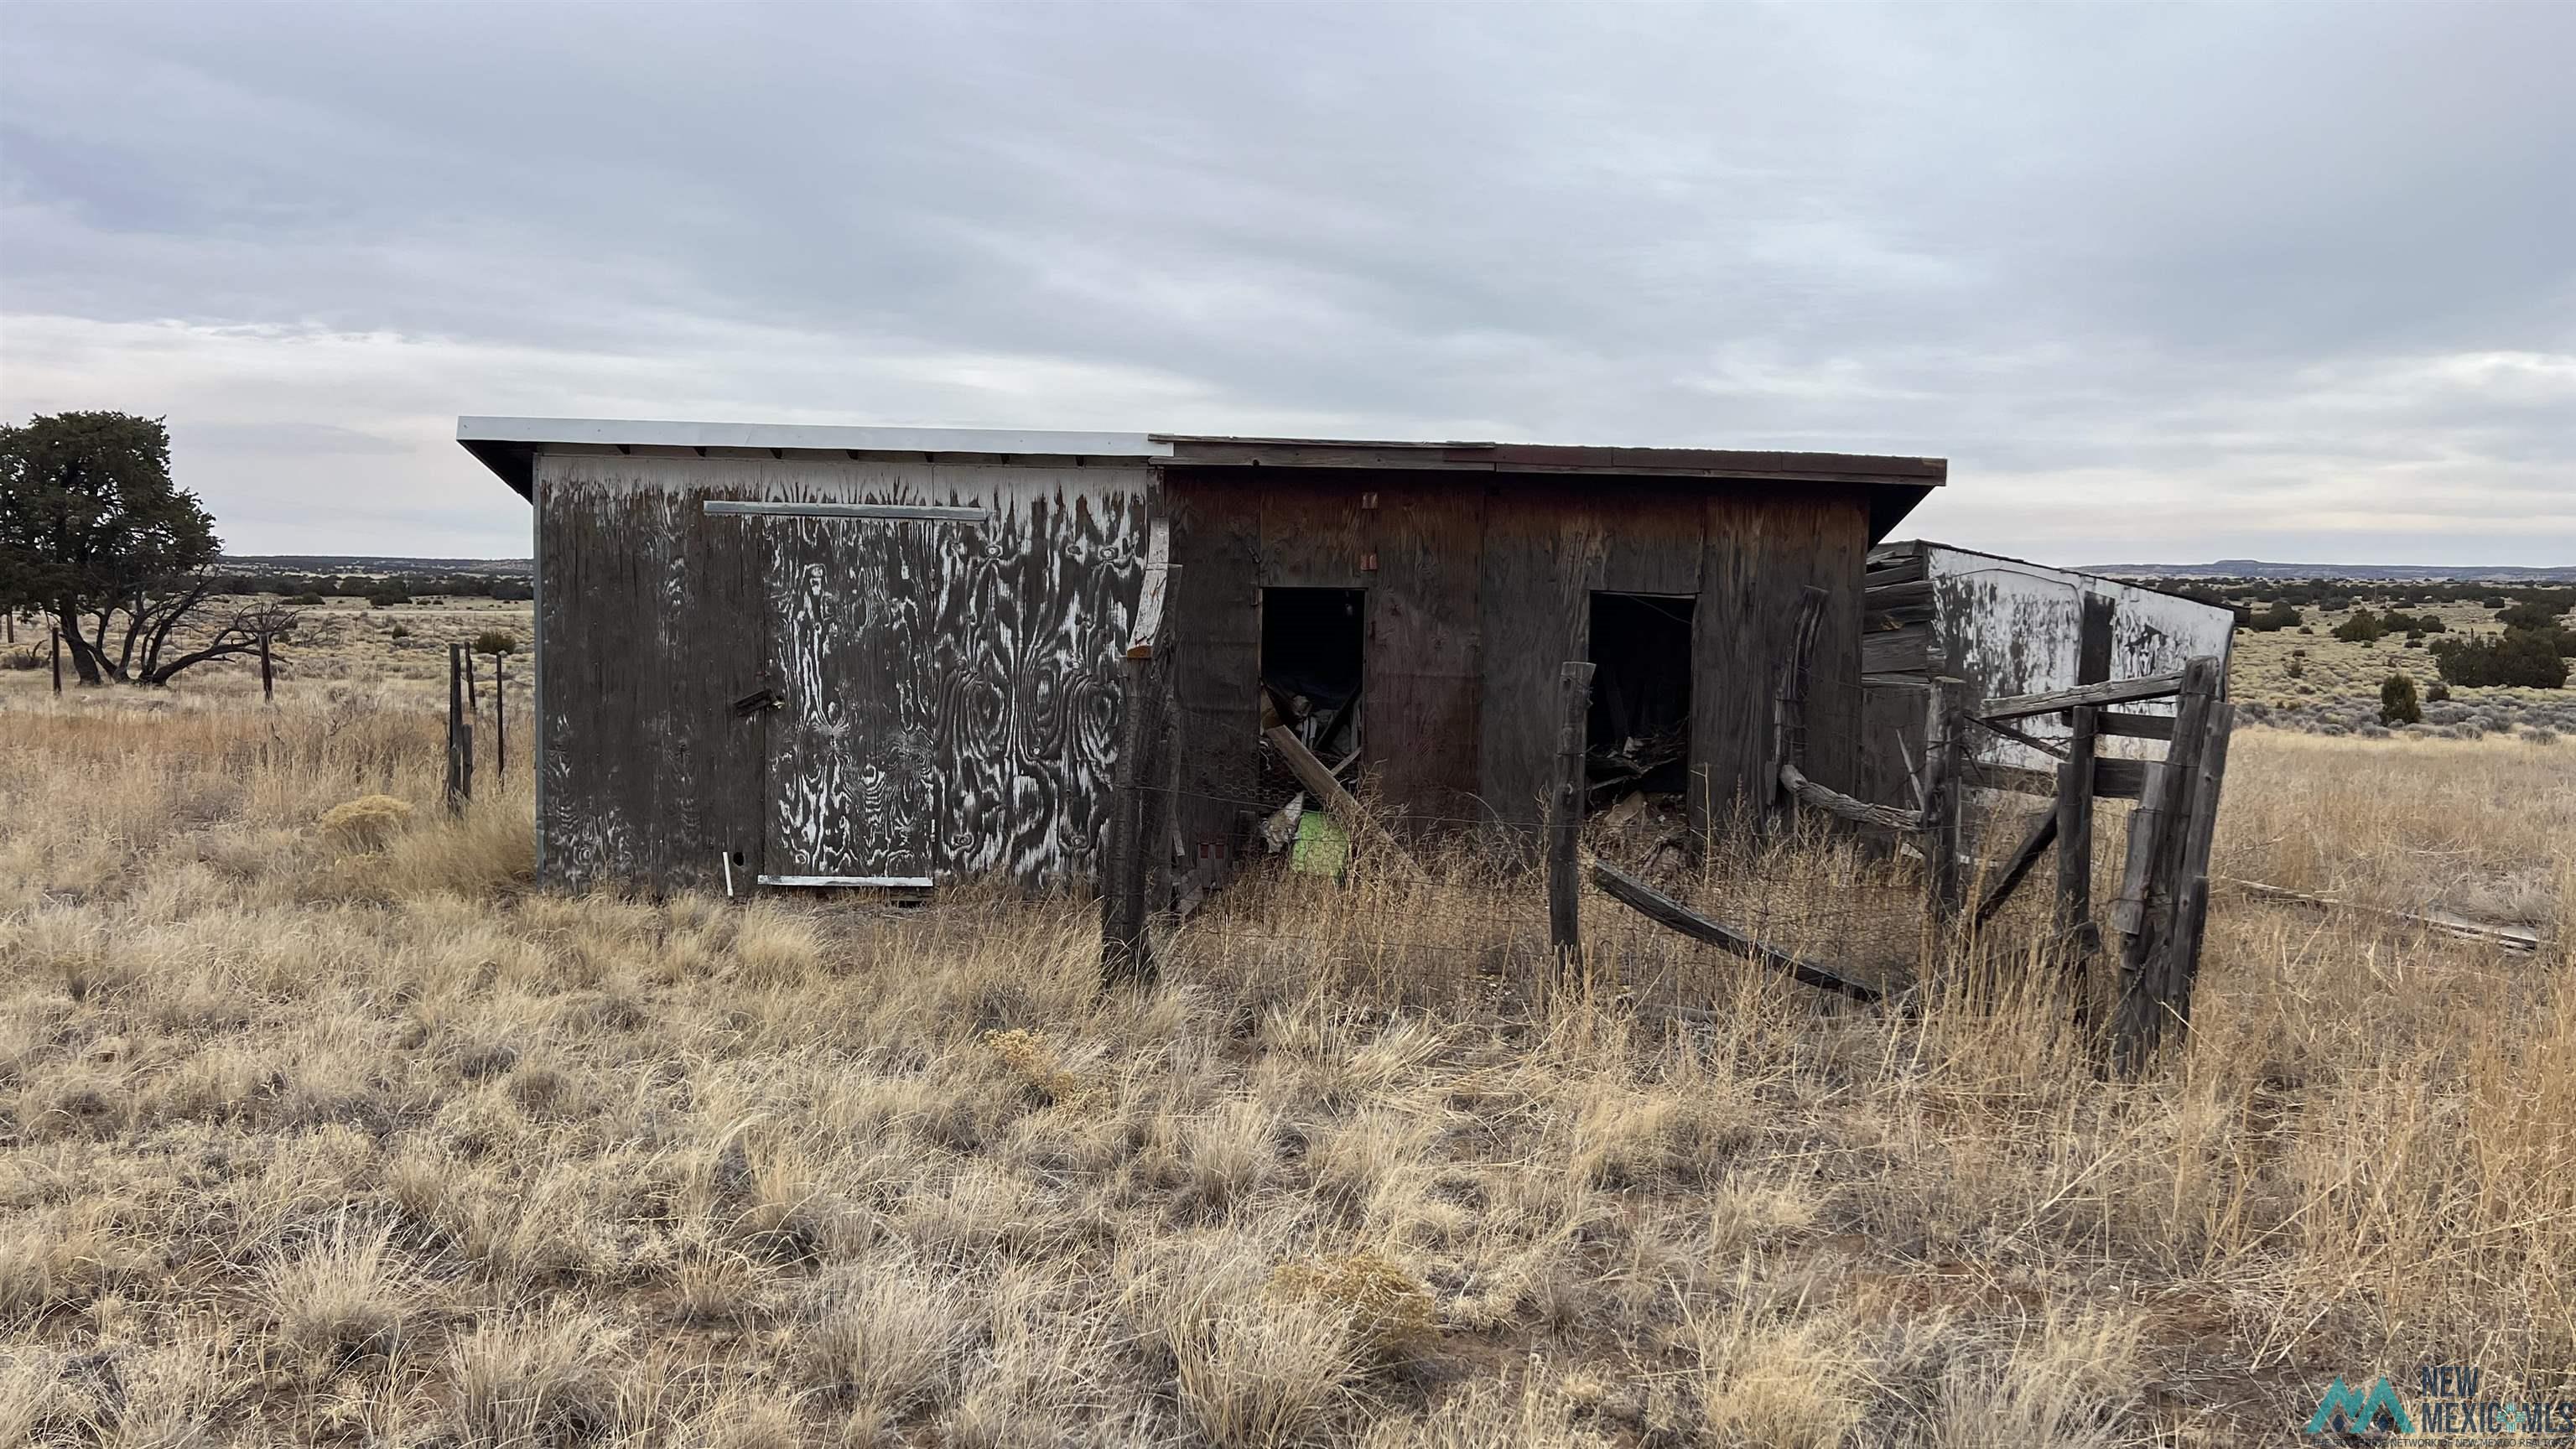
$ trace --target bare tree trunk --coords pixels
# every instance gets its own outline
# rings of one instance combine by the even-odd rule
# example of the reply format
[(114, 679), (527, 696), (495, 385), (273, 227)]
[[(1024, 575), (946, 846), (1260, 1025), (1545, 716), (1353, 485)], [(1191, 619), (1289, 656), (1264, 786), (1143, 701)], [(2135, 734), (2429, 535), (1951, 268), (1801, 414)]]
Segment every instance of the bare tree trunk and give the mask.
[(68, 642), (78, 682), (86, 686), (97, 686), (104, 682), (97, 654), (81, 631), (76, 618), (67, 606), (58, 610), (56, 633), (57, 645)]

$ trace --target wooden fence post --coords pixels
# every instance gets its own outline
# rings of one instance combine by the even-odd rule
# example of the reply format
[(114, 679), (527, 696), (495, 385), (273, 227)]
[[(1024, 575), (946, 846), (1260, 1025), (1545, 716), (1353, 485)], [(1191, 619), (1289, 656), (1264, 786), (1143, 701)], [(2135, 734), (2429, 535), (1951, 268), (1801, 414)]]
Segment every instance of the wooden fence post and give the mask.
[(2234, 705), (2222, 699), (2212, 702), (2192, 779), (2187, 814), (2179, 829), (2178, 871), (2168, 905), (2168, 918), (2161, 928), (2150, 973), (2155, 992), (2177, 1026), (2188, 1030), (2207, 913), (2209, 863), (2234, 717)]
[(463, 645), (451, 643), (450, 694), (448, 716), (447, 765), (445, 799), (450, 815), (461, 815), (471, 792), (470, 718), (465, 714)]
[[(2091, 887), (2094, 864), (2094, 765), (2098, 736), (2098, 710), (2086, 706), (2072, 709), (2069, 759), (2060, 768), (2056, 916), (2057, 937), (2069, 948), (2068, 970), (2081, 973), (2088, 958), (2100, 949), (2100, 931), (2092, 919)], [(2087, 594), (2082, 598), (2076, 684), (2107, 683), (2111, 660), (2113, 605), (2108, 597)]]
[[(2151, 773), (2133, 820), (2122, 894), (2112, 923), (2121, 936), (2120, 988), (2113, 1019), (2115, 1063), (2125, 1072), (2136, 1073), (2155, 1058), (2174, 1007), (2162, 946), (2179, 934), (2178, 894), (2188, 894), (2183, 876), (2196, 822), (2190, 819), (2220, 680), (2218, 661), (2204, 656), (2188, 662), (2178, 696), (2173, 739), (2162, 767)], [(2210, 791), (2214, 815), (2215, 786)]]
[(1934, 676), (1928, 683), (1925, 745), (1922, 848), (1927, 864), (1927, 909), (1932, 922), (1945, 928), (1959, 915), (1963, 902), (1963, 885), (1959, 866), (1961, 801), (1965, 760), (1964, 717), (1965, 681), (1946, 676)]
[(1156, 870), (1146, 842), (1161, 831), (1150, 828), (1149, 817), (1169, 814), (1150, 803), (1160, 741), (1165, 727), (1169, 674), (1155, 658), (1162, 635), (1170, 578), (1168, 521), (1156, 520), (1150, 525), (1145, 574), (1123, 664), (1124, 705), (1109, 835), (1102, 863), (1102, 976), (1104, 987), (1122, 982), (1151, 983), (1159, 970), (1152, 954), (1148, 882)]
[(1151, 981), (1155, 971), (1146, 919), (1146, 878), (1149, 867), (1142, 849), (1145, 797), (1144, 782), (1146, 743), (1155, 729), (1149, 687), (1150, 660), (1131, 657), (1124, 662), (1124, 711), (1111, 831), (1103, 870), (1103, 983)]
[(58, 626), (51, 631), (51, 664), (52, 692), (58, 699), (63, 692), (61, 654), (61, 638)]
[(260, 674), (264, 703), (273, 703), (273, 675), (270, 632), (263, 628), (259, 638)]
[(1576, 982), (1581, 972), (1579, 839), (1584, 813), (1588, 705), (1595, 665), (1581, 660), (1561, 663), (1558, 693), (1559, 735), (1546, 838), (1550, 935), (1553, 957), (1552, 989), (1562, 989)]
[(494, 677), (492, 691), (495, 703), (495, 740), (494, 761), (496, 781), (504, 780), (506, 772), (506, 734), (504, 718), (505, 708), (504, 684), (505, 680), (504, 656), (496, 653), (494, 657)]

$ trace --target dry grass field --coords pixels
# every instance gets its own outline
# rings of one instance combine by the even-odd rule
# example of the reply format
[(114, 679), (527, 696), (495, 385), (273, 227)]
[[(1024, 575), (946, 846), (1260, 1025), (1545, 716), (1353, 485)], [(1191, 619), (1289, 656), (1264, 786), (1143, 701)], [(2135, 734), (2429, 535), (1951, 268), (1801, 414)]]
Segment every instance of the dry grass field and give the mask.
[[(1622, 1446), (2291, 1444), (2328, 1380), (2475, 1363), (2497, 1392), (2576, 1396), (2576, 969), (2563, 946), (2517, 955), (2356, 912), (2220, 895), (2188, 1048), (2140, 1083), (2103, 1080), (2041, 972), (1935, 973), (1915, 1015), (1840, 1007), (1728, 962), (1709, 968), (1705, 1022), (1674, 1028), (1597, 997), (1530, 1011), (1476, 985), (1421, 936), (1460, 918), (1435, 896), (1253, 881), (1183, 933), (1156, 990), (1100, 995), (1090, 906), (965, 894), (923, 908), (564, 895), (531, 888), (527, 785), (489, 782), (461, 822), (437, 808), (439, 650), (398, 649), (392, 619), (436, 644), (484, 617), (336, 610), (268, 710), (236, 669), (165, 692), (44, 693), (42, 675), (0, 672), (0, 1444)], [(2566, 934), (2576, 892), (2576, 742), (2342, 738), (2240, 731), (2217, 869), (2366, 904), (2444, 907)]]

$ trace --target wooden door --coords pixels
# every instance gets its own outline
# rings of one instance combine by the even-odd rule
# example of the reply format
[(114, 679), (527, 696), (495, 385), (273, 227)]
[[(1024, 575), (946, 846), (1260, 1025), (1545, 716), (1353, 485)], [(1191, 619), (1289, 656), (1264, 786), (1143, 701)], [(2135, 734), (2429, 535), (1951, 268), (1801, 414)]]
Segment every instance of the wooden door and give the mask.
[(909, 535), (939, 523), (866, 518), (798, 517), (770, 522), (771, 677), (779, 705), (768, 716), (769, 808), (761, 879), (768, 884), (930, 885), (938, 783), (935, 758), (937, 688), (929, 676), (930, 630), (919, 616), (928, 581), (918, 578), (922, 541)]

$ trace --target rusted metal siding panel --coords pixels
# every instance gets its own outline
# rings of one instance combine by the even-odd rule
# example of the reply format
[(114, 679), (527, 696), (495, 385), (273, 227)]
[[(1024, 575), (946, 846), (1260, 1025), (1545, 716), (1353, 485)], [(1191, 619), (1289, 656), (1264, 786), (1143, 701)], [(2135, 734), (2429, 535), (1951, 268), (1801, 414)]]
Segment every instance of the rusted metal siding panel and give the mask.
[[(937, 878), (1001, 869), (1032, 883), (1089, 873), (1108, 811), (1119, 659), (1140, 579), (1147, 476), (1137, 467), (1028, 467), (894, 462), (558, 455), (540, 459), (541, 547), (548, 573), (540, 726), (547, 748), (546, 845), (560, 879), (645, 878), (658, 885), (706, 880), (721, 846), (821, 858), (835, 830), (877, 840), (920, 840)], [(704, 516), (706, 498), (793, 502), (983, 505), (994, 512), (987, 525)], [(786, 706), (744, 722), (730, 704), (766, 684)], [(799, 777), (757, 779), (762, 760)], [(772, 737), (801, 730), (806, 741), (791, 750)], [(771, 869), (772, 874), (889, 873)]]
[[(2228, 657), (2234, 624), (2230, 611), (2116, 581), (1939, 545), (1926, 545), (1925, 554), (1936, 607), (1936, 636), (1941, 668), (1969, 682), (1973, 699), (2067, 688), (2076, 684), (2081, 598), (2090, 593), (2113, 603), (2112, 679), (2178, 672), (2192, 656)], [(1978, 758), (1994, 763), (2049, 769), (2054, 760), (2023, 745), (1979, 731), (1973, 746)], [(2070, 728), (2061, 716), (2019, 722), (2024, 731), (2045, 738), (2061, 738)], [(2104, 739), (2102, 749), (2160, 756), (2162, 748), (2140, 740)], [(2171, 713), (2171, 700), (2128, 707), (2142, 713)]]

